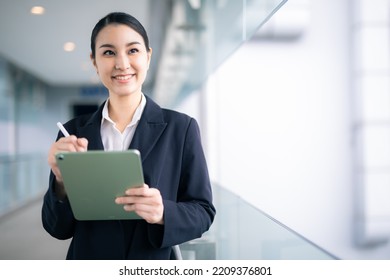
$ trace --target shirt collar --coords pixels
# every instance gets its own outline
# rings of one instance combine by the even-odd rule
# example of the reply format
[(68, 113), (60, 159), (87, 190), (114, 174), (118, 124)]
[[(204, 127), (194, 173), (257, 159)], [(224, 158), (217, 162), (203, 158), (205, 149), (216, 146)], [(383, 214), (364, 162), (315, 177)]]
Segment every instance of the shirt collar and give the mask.
[[(141, 101), (134, 114), (132, 120), (128, 126), (131, 126), (137, 123), (140, 119), (142, 115), (144, 109), (146, 105), (146, 99), (143, 93), (141, 93)], [(105, 120), (113, 124), (115, 124), (115, 122), (109, 117), (108, 108), (109, 98), (107, 98), (102, 111), (102, 119), (101, 123), (103, 123)]]

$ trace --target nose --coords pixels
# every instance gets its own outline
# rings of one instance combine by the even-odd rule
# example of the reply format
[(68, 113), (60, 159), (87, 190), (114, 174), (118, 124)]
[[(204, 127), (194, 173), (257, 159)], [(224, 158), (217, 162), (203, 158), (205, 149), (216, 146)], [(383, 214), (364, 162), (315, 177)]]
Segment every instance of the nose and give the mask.
[(115, 65), (115, 69), (118, 70), (125, 70), (130, 68), (130, 60), (128, 56), (124, 54), (118, 54), (116, 57)]

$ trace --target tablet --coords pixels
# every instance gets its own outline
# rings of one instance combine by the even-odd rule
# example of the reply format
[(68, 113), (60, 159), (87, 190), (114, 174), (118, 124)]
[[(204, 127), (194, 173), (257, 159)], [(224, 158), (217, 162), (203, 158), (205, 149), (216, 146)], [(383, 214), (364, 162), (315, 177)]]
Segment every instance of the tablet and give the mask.
[(138, 150), (127, 150), (125, 151), (99, 151), (77, 152), (61, 152), (56, 154), (56, 161), (62, 175), (65, 189), (74, 215), (77, 220), (108, 220), (131, 219), (141, 219), (135, 212), (128, 212), (123, 209), (123, 205), (119, 205), (115, 203), (115, 197), (123, 196), (127, 188), (143, 186), (144, 180), (140, 154)]

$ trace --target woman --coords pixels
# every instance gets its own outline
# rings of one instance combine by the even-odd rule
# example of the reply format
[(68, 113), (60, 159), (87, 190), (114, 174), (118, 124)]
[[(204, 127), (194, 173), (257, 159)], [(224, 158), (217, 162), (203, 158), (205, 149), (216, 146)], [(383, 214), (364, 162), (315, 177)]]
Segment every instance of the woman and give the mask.
[[(44, 228), (54, 237), (60, 239), (72, 239), (66, 259), (169, 259), (173, 257), (172, 246), (200, 237), (211, 226), (215, 214), (210, 183), (205, 159), (201, 144), (198, 126), (195, 120), (181, 113), (161, 108), (142, 92), (142, 85), (145, 80), (151, 59), (152, 53), (146, 32), (141, 24), (133, 17), (124, 13), (111, 13), (99, 21), (93, 30), (91, 38), (91, 60), (102, 82), (109, 92), (109, 97), (94, 114), (74, 118), (64, 125), (71, 136), (65, 137), (59, 132), (57, 140), (49, 150), (48, 160), (51, 170), (48, 190), (45, 195), (42, 210), (42, 220)], [(143, 218), (139, 220), (79, 221), (74, 218), (64, 187), (60, 171), (55, 160), (55, 153), (59, 151), (116, 150), (130, 149), (137, 149), (141, 152), (145, 183), (144, 187), (128, 189), (125, 196), (117, 198), (113, 203), (122, 204), (125, 211), (134, 211)]]

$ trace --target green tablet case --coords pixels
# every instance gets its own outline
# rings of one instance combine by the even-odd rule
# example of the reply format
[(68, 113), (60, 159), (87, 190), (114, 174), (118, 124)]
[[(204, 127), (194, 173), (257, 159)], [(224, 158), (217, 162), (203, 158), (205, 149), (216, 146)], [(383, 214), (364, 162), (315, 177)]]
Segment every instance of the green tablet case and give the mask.
[(140, 154), (138, 150), (127, 150), (125, 151), (99, 151), (77, 152), (61, 152), (56, 154), (56, 160), (62, 175), (66, 192), (75, 218), (79, 220), (109, 220), (132, 219), (141, 219), (135, 212), (128, 212), (123, 209), (123, 205), (119, 205), (115, 203), (115, 197), (123, 196), (127, 188), (143, 186), (144, 180)]

